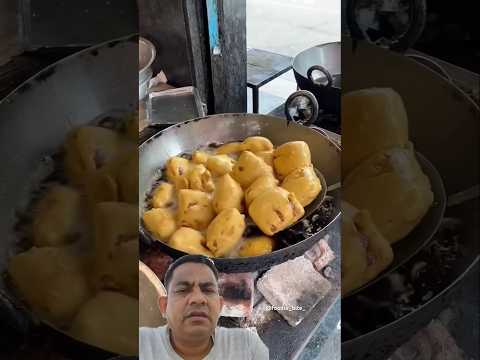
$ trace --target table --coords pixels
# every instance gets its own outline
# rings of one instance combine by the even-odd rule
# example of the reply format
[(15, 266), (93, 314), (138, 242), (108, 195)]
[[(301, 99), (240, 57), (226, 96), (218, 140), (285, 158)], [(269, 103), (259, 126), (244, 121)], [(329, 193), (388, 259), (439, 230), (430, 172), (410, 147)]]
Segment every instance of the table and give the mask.
[(258, 113), (259, 109), (259, 88), (276, 78), (288, 71), (292, 68), (292, 64), (293, 58), (288, 56), (282, 55), (259, 49), (252, 48), (247, 51), (247, 86), (252, 88), (253, 102), (253, 113)]

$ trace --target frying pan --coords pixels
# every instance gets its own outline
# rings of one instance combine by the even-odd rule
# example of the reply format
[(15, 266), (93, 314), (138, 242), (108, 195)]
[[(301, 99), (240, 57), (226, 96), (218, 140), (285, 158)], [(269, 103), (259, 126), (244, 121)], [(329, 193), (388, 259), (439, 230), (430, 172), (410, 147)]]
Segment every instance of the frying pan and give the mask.
[[(336, 184), (340, 179), (340, 148), (325, 134), (296, 123), (290, 123), (287, 128), (287, 122), (282, 119), (265, 115), (251, 114), (222, 114), (209, 116), (188, 121), (167, 128), (144, 142), (139, 148), (139, 167), (140, 171), (139, 180), (140, 216), (147, 207), (146, 198), (155, 183), (160, 177), (161, 171), (169, 157), (183, 153), (190, 153), (199, 148), (214, 143), (224, 143), (242, 140), (249, 136), (260, 135), (269, 138), (275, 146), (289, 141), (304, 140), (310, 147), (313, 166), (322, 172), (328, 185)], [(330, 221), (325, 227), (315, 234), (299, 242), (274, 251), (270, 254), (261, 256), (242, 258), (219, 258), (213, 259), (220, 272), (251, 272), (264, 269), (302, 255), (326, 234), (335, 221), (339, 220), (340, 210), (337, 205)], [(150, 245), (159, 246), (166, 252), (174, 257), (178, 257), (185, 254), (172, 248), (160, 241), (156, 241), (143, 226), (140, 220), (140, 237)], [(337, 190), (330, 194), (338, 197), (339, 191)]]
[[(340, 114), (341, 78), (341, 42), (334, 42), (315, 46), (305, 50), (295, 56), (293, 63), (293, 70), (299, 89), (306, 90), (312, 92), (315, 96), (321, 109), (334, 114)], [(320, 77), (315, 74), (318, 72), (322, 73)]]
[[(453, 84), (426, 66), (404, 56), (374, 46), (364, 42), (359, 42), (354, 50), (350, 39), (344, 38), (342, 42), (342, 87), (346, 92), (371, 87), (391, 87), (400, 94), (405, 104), (409, 120), (409, 136), (418, 151), (430, 161), (442, 177), (447, 199), (477, 185), (479, 176), (478, 168), (480, 161), (479, 156), (480, 110), (471, 99)], [(386, 359), (399, 346), (436, 316), (454, 294), (466, 276), (478, 270), (478, 199), (471, 199), (446, 210), (445, 215), (460, 218), (467, 226), (462, 236), (462, 245), (465, 250), (465, 257), (456, 263), (455, 267), (451, 269), (452, 280), (430, 300), (413, 311), (391, 323), (348, 340), (342, 341), (342, 359)], [(367, 288), (355, 295), (368, 297), (370, 289)]]
[[(10, 256), (22, 250), (15, 228), (18, 219), (17, 214), (25, 211), (31, 198), (32, 192), (42, 176), (44, 160), (58, 151), (64, 142), (67, 134), (71, 129), (88, 123), (105, 115), (125, 114), (137, 110), (138, 102), (138, 36), (129, 36), (81, 51), (46, 68), (25, 82), (0, 102), (0, 152), (3, 156), (2, 161), (3, 169), (0, 173), (0, 231), (2, 238), (0, 245), (0, 271), (4, 273)], [(5, 293), (5, 297), (15, 302), (16, 298), (11, 292), (6, 283), (5, 278), (0, 276), (0, 292)], [(105, 359), (106, 353), (98, 350), (97, 356)], [(96, 358), (92, 355), (87, 358)]]

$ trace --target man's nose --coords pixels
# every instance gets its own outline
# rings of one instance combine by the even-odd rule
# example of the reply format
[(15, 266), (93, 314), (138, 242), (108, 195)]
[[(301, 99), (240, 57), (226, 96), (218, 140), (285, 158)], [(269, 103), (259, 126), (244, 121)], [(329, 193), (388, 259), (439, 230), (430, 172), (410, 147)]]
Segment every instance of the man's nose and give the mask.
[(190, 303), (197, 303), (204, 304), (206, 303), (206, 299), (205, 295), (202, 291), (198, 286), (194, 286), (194, 287), (190, 295), (189, 300)]

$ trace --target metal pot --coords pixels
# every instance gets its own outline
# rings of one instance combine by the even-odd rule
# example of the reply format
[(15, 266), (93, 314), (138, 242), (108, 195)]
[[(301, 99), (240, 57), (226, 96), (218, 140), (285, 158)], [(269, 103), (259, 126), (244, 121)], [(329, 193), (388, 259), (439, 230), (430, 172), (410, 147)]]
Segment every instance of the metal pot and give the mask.
[[(287, 122), (282, 119), (265, 115), (251, 114), (221, 114), (190, 120), (168, 128), (155, 135), (140, 145), (139, 152), (139, 181), (140, 217), (147, 206), (146, 198), (159, 178), (160, 170), (165, 166), (166, 162), (170, 157), (183, 153), (190, 153), (199, 148), (213, 143), (217, 144), (241, 140), (249, 136), (259, 135), (267, 137), (275, 144), (301, 139), (309, 145), (312, 155), (312, 162), (316, 168), (322, 171), (328, 185), (336, 184), (340, 179), (340, 148), (326, 134), (292, 122), (287, 128)], [(270, 254), (261, 256), (244, 258), (219, 258), (213, 259), (220, 272), (251, 272), (267, 268), (304, 254), (309, 249), (324, 236), (339, 218), (341, 212), (338, 203), (329, 224), (312, 236), (274, 251)], [(158, 246), (175, 258), (185, 254), (170, 247), (165, 243), (155, 240), (144, 227), (141, 221), (140, 230), (141, 238), (150, 246)], [(340, 195), (337, 190), (330, 195)]]
[(139, 69), (138, 81), (139, 85), (139, 100), (142, 100), (148, 93), (149, 85), (153, 74), (151, 66), (156, 56), (156, 50), (154, 45), (148, 40), (139, 36), (139, 63), (138, 61)]
[[(391, 87), (401, 95), (406, 107), (409, 119), (409, 136), (418, 151), (422, 153), (435, 167), (442, 177), (448, 197), (456, 198), (455, 194), (472, 188), (478, 185), (480, 156), (478, 151), (471, 149), (478, 149), (478, 135), (480, 131), (480, 109), (465, 93), (435, 71), (411, 59), (364, 42), (358, 43), (354, 50), (350, 39), (346, 38), (341, 40), (344, 48), (342, 60), (342, 69), (344, 73), (342, 86), (345, 92), (370, 87)], [(462, 235), (462, 245), (465, 249), (465, 258), (457, 263), (451, 270), (452, 280), (431, 299), (412, 312), (380, 328), (366, 332), (342, 343), (342, 356), (346, 359), (386, 359), (397, 348), (440, 312), (466, 276), (473, 271), (478, 271), (478, 220), (478, 199), (471, 199), (453, 208), (447, 208), (446, 216), (459, 217), (468, 227)], [(372, 295), (368, 288), (355, 295), (367, 297)], [(349, 302), (345, 301), (341, 306), (348, 306)]]
[(300, 89), (309, 91), (314, 94), (321, 109), (328, 113), (336, 114), (340, 114), (341, 80), (341, 42), (334, 42), (316, 46), (303, 51), (294, 58), (293, 65), (293, 70), (298, 86)]

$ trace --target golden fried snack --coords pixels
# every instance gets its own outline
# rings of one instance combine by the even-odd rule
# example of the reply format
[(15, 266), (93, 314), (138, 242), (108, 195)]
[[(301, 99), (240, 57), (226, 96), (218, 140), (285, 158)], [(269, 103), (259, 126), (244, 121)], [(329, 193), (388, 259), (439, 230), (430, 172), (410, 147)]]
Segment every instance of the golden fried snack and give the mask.
[(10, 261), (8, 268), (9, 275), (22, 296), (35, 312), (52, 323), (60, 326), (69, 322), (83, 302), (87, 300), (90, 295), (90, 291), (85, 271), (85, 262), (83, 258), (72, 253), (68, 247), (32, 247), (27, 251), (14, 256)]
[(239, 251), (238, 255), (241, 257), (245, 257), (258, 256), (265, 255), (271, 253), (273, 249), (274, 241), (272, 238), (265, 236), (256, 236), (258, 237), (246, 238)]
[(215, 176), (221, 176), (232, 171), (235, 161), (227, 155), (215, 155), (209, 157), (206, 165), (208, 169)]
[(273, 150), (273, 145), (269, 139), (261, 136), (253, 136), (245, 139), (241, 144), (241, 150), (247, 150), (256, 153), (256, 152)]
[(245, 151), (241, 153), (241, 154), (237, 162), (234, 167), (231, 176), (244, 188), (249, 187), (255, 180), (261, 176), (268, 175), (273, 175), (273, 169), (269, 166), (260, 158), (253, 153), (249, 151)]
[(165, 182), (163, 182), (155, 188), (152, 195), (151, 203), (153, 208), (157, 208), (168, 207), (173, 203), (174, 199), (174, 188), (172, 184)]
[(167, 178), (170, 183), (174, 184), (177, 190), (184, 189), (189, 189), (189, 184), (187, 176), (190, 168), (190, 162), (186, 159), (178, 156), (174, 156), (167, 161), (166, 168), (166, 172)]
[(111, 352), (118, 354), (134, 356), (138, 354), (138, 314), (139, 304), (138, 300), (117, 292), (107, 291), (100, 292), (83, 305), (73, 322), (69, 332), (74, 338), (101, 348), (105, 348)]
[(143, 221), (146, 227), (153, 236), (158, 239), (166, 239), (171, 236), (176, 229), (176, 224), (174, 215), (170, 209), (160, 208), (154, 208), (144, 212), (143, 217)]
[(178, 225), (181, 226), (191, 227), (197, 230), (202, 230), (206, 228), (215, 215), (210, 197), (207, 193), (196, 190), (183, 189), (178, 192), (178, 208), (177, 213)]
[(294, 170), (311, 164), (311, 155), (309, 147), (307, 143), (303, 141), (295, 141), (291, 142), (288, 142), (281, 145), (274, 151), (274, 167), (275, 171), (280, 179), (284, 178)]
[(205, 165), (207, 162), (210, 155), (207, 153), (206, 152), (197, 150), (192, 155), (192, 162), (196, 164), (201, 164)]
[(211, 251), (205, 247), (206, 243), (206, 239), (200, 231), (191, 228), (185, 227), (181, 227), (171, 236), (169, 240), (168, 245), (178, 250), (185, 252), (189, 254), (197, 254), (204, 255), (210, 257), (214, 257)]
[(393, 260), (393, 251), (388, 241), (380, 233), (373, 222), (368, 211), (364, 210), (360, 211), (347, 202), (342, 202), (342, 294), (346, 294), (351, 291), (363, 285), (377, 276), (390, 265)]
[[(119, 201), (119, 185), (116, 179), (114, 171), (113, 173), (108, 165), (102, 168), (91, 173), (85, 181), (85, 190), (87, 197), (90, 206), (94, 207), (97, 203), (101, 202), (110, 201)], [(138, 189), (137, 192), (138, 195)]]
[(227, 143), (223, 145), (222, 145), (216, 149), (215, 154), (219, 155), (223, 154), (227, 154), (236, 153), (242, 151), (242, 143), (238, 142), (230, 142), (232, 143)]
[(190, 189), (203, 191), (204, 192), (212, 192), (215, 188), (211, 173), (204, 165), (200, 164), (196, 164), (191, 166), (187, 177), (189, 182)]
[(217, 257), (228, 255), (231, 251), (235, 249), (240, 242), (246, 226), (245, 221), (245, 216), (241, 214), (238, 210), (234, 208), (224, 210), (218, 214), (208, 227), (206, 236), (207, 240), (207, 246), (213, 253)]
[(94, 245), (93, 266), (91, 274), (91, 281), (96, 289), (112, 289), (124, 292), (132, 296), (138, 296), (138, 206), (133, 204), (117, 202), (104, 202), (96, 205), (94, 215)]
[(242, 212), (243, 212), (243, 204), (242, 202), (244, 194), (241, 187), (228, 173), (218, 178), (216, 185), (215, 191), (213, 197), (213, 208), (217, 214), (223, 210), (231, 208), (235, 208)]
[(73, 130), (68, 136), (64, 147), (65, 151), (64, 164), (69, 180), (76, 185), (83, 185), (88, 175), (95, 170), (101, 168), (110, 162), (117, 154), (119, 148), (126, 140), (120, 135), (112, 130), (100, 127), (92, 126), (84, 126)]
[(342, 296), (363, 285), (364, 283), (364, 276), (367, 266), (367, 247), (357, 229), (353, 219), (354, 213), (348, 211), (345, 202), (342, 202), (342, 208), (341, 229), (342, 233), (341, 250), (341, 286)]
[(301, 205), (305, 207), (313, 201), (319, 194), (322, 188), (320, 180), (316, 174), (312, 164), (304, 167), (296, 169), (286, 176), (281, 185), (281, 187), (293, 193), (294, 193)]
[(81, 227), (81, 214), (82, 212), (81, 199), (79, 192), (72, 188), (61, 185), (55, 185), (50, 188), (42, 199), (38, 203), (34, 212), (34, 216), (32, 225), (33, 239), (34, 246), (59, 246), (69, 242), (73, 241), (78, 234)]
[(276, 187), (267, 190), (255, 198), (249, 207), (249, 215), (260, 229), (267, 235), (273, 235), (278, 232), (283, 230), (297, 221), (304, 215), (304, 209), (293, 194), (282, 188)]
[(279, 181), (271, 174), (265, 175), (258, 178), (249, 186), (245, 192), (245, 201), (248, 208), (252, 201), (260, 194), (264, 192), (268, 189), (277, 187)]
[(139, 198), (139, 191), (138, 174), (139, 168), (138, 151), (130, 151), (123, 154), (119, 163), (119, 167), (117, 173), (117, 179), (119, 190), (119, 200), (133, 204), (138, 204)]
[(366, 282), (372, 280), (391, 264), (394, 256), (393, 251), (389, 243), (382, 235), (374, 224), (368, 211), (360, 211), (355, 220), (355, 223), (359, 232), (365, 236), (368, 240), (367, 253), (367, 267), (364, 276)]
[(393, 148), (378, 153), (365, 161), (356, 168), (347, 176), (342, 185), (342, 197), (357, 208), (368, 210), (374, 222), (382, 234), (390, 243), (394, 243), (409, 234), (425, 215), (433, 202), (433, 196), (429, 179), (422, 171), (417, 161), (411, 145), (404, 148)]
[(85, 180), (85, 189), (90, 206), (94, 207), (98, 202), (113, 201), (123, 201), (133, 203), (138, 203), (138, 152), (137, 147), (134, 142), (124, 141), (117, 149), (115, 156), (104, 166), (89, 173)]
[(408, 121), (406, 111), (401, 97), (392, 88), (369, 88), (348, 93), (342, 97), (342, 142), (343, 146), (342, 157), (342, 173), (347, 175), (364, 160), (381, 150), (396, 146), (404, 146), (408, 141)]
[(255, 155), (259, 157), (268, 165), (272, 167), (274, 166), (273, 160), (274, 156), (274, 150), (267, 150), (269, 151), (264, 151), (256, 152)]

